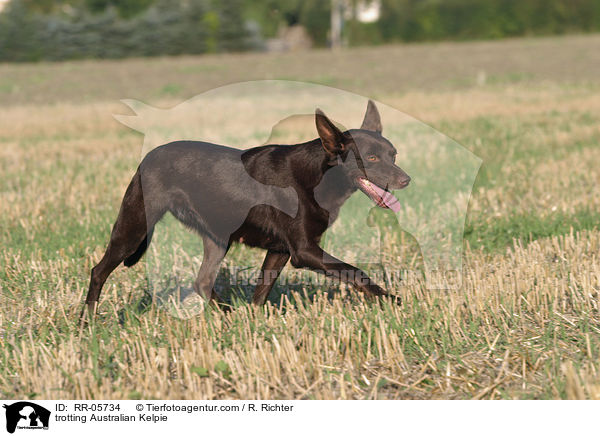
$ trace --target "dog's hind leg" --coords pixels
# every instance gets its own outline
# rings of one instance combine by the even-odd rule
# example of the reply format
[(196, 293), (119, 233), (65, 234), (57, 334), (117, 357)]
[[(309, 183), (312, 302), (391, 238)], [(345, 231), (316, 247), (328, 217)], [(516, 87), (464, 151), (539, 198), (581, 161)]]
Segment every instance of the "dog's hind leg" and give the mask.
[(127, 258), (139, 251), (141, 245), (148, 236), (148, 228), (152, 229), (162, 214), (145, 208), (140, 176), (138, 171), (134, 176), (124, 196), (118, 216), (113, 228), (108, 246), (103, 257), (97, 265), (92, 269), (90, 283), (85, 305), (80, 316), (83, 320), (86, 306), (91, 316), (95, 313), (97, 303), (103, 286), (108, 277), (117, 266)]
[(263, 305), (265, 302), (274, 284), (290, 257), (289, 253), (283, 253), (271, 251), (268, 251), (262, 266), (256, 287), (254, 292), (253, 303), (257, 305)]
[(215, 283), (219, 269), (219, 267), (227, 252), (229, 247), (227, 243), (217, 242), (207, 236), (203, 236), (203, 260), (194, 284), (194, 290), (201, 296), (205, 298), (210, 302), (214, 299), (219, 303), (220, 302), (214, 288)]

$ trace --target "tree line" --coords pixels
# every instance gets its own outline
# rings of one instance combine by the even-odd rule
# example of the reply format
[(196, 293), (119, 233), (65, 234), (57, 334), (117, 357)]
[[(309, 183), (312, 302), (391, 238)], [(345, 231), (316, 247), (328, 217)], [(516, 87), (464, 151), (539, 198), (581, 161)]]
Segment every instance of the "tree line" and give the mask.
[[(11, 0), (0, 14), (0, 61), (26, 61), (192, 54), (255, 50), (263, 50), (265, 38), (275, 37), (281, 25), (303, 25), (317, 46), (327, 46), (331, 3), (327, 0), (26, 0)], [(361, 23), (351, 13), (358, 0), (347, 0), (348, 11), (343, 29), (343, 38), (347, 45), (360, 45), (399, 42), (454, 39), (485, 39), (529, 35), (541, 35), (600, 31), (600, 0), (381, 0), (381, 16), (377, 22)]]

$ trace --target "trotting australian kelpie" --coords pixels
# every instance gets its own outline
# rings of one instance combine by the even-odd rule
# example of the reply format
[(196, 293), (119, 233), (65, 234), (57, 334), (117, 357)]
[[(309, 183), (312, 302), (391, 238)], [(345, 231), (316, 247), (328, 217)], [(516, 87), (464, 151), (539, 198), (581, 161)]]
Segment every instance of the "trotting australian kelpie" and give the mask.
[(203, 239), (203, 261), (193, 288), (209, 301), (217, 297), (213, 289), (219, 266), (232, 243), (242, 243), (267, 250), (254, 293), (253, 302), (262, 305), (288, 259), (294, 267), (311, 269), (351, 284), (370, 297), (389, 295), (361, 270), (339, 260), (322, 250), (319, 245), (321, 236), (336, 218), (341, 207), (354, 191), (360, 189), (380, 207), (399, 211), (399, 202), (388, 190), (406, 188), (411, 178), (395, 164), (396, 150), (382, 134), (380, 115), (374, 103), (369, 101), (361, 128), (342, 132), (317, 108), (315, 116), (318, 139), (295, 145), (266, 145), (246, 150), (240, 150), (204, 142), (178, 141), (158, 147), (145, 156), (126, 191), (106, 252), (100, 262), (93, 268), (86, 303), (89, 312), (94, 313), (102, 287), (111, 272), (122, 262), (131, 267), (141, 258), (150, 243), (154, 226), (168, 210), (181, 222), (197, 231)]

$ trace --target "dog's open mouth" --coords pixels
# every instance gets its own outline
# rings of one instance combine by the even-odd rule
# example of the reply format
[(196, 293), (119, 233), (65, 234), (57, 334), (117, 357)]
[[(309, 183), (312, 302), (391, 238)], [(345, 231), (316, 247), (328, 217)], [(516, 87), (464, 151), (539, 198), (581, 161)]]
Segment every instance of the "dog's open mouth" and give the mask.
[(401, 209), (400, 201), (390, 192), (382, 188), (370, 181), (364, 178), (359, 178), (358, 180), (361, 190), (366, 194), (380, 207), (390, 209), (397, 214)]

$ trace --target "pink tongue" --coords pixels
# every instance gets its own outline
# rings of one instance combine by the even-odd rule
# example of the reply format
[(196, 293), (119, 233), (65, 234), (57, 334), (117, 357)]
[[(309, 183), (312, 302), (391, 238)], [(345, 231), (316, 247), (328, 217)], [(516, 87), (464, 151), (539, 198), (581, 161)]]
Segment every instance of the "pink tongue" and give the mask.
[(371, 183), (371, 187), (382, 199), (385, 205), (389, 208), (396, 213), (401, 210), (401, 205), (398, 199), (391, 193), (381, 188), (373, 183)]

